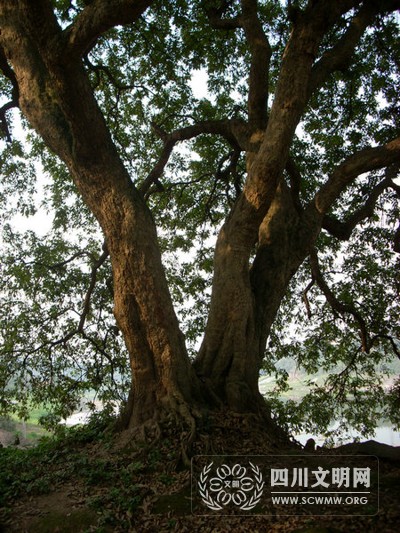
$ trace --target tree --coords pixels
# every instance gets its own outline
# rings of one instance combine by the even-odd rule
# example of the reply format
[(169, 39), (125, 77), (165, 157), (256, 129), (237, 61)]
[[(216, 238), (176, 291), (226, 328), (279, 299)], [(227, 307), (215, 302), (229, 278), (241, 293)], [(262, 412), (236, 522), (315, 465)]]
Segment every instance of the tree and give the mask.
[[(12, 139), (9, 109), (18, 105), (26, 128), (33, 128), (30, 156), (40, 155), (46, 171), (52, 175), (52, 194), (58, 237), (46, 245), (30, 234), (31, 259), (20, 260), (24, 245), (7, 225), (4, 241), (15, 250), (5, 262), (9, 296), (5, 307), (9, 323), (2, 333), (4, 339), (2, 383), (5, 391), (14, 375), (9, 365), (24, 369), (31, 387), (45, 374), (49, 386), (78, 391), (80, 380), (65, 371), (63, 353), (91, 349), (108, 360), (108, 369), (124, 364), (115, 354), (120, 348), (115, 325), (111, 325), (109, 287), (113, 295), (113, 314), (129, 355), (131, 383), (123, 424), (140, 427), (173, 412), (192, 424), (199, 409), (225, 407), (235, 411), (265, 414), (267, 406), (257, 387), (262, 365), (271, 371), (279, 330), (295, 314), (301, 314), (296, 297), (300, 286), (311, 317), (310, 292), (315, 285), (332, 308), (332, 313), (321, 303), (313, 315), (321, 314), (317, 343), (298, 339), (296, 357), (307, 367), (345, 365), (333, 378), (345, 398), (349, 383), (356, 391), (350, 372), (397, 352), (398, 280), (391, 270), (397, 259), (380, 241), (383, 234), (395, 241), (394, 251), (399, 252), (399, 229), (392, 228), (398, 214), (399, 186), (395, 183), (400, 157), (399, 114), (396, 89), (399, 78), (397, 0), (357, 0), (289, 2), (247, 0), (212, 2), (205, 1), (97, 0), (89, 2), (2, 0), (0, 4), (2, 91), (11, 98), (1, 109), (3, 133), (8, 144), (4, 149), (4, 172), (14, 188), (18, 172), (30, 173), (21, 145)], [(36, 327), (40, 334), (33, 348), (23, 346), (33, 329), (12, 306), (34, 287), (28, 298), (38, 313), (45, 301), (59, 301)], [(172, 301), (183, 299), (184, 283), (191, 299), (180, 313), (190, 319), (186, 335), (195, 337), (204, 324), (204, 336), (198, 353), (191, 359)], [(192, 242), (201, 243), (195, 261), (179, 267), (163, 266), (160, 252), (188, 251)], [(193, 70), (207, 70), (210, 98), (195, 99), (189, 87)], [(219, 226), (213, 259), (211, 293), (206, 324), (202, 319), (208, 277), (211, 271), (206, 239)], [(94, 235), (81, 250), (65, 242), (61, 233), (80, 225)], [(57, 296), (75, 286), (80, 290), (89, 282), (82, 310), (74, 317), (76, 303), (61, 304)], [(71, 181), (87, 209), (65, 209), (65, 199), (71, 192)], [(331, 276), (343, 251), (353, 257), (341, 259), (346, 275), (354, 274), (354, 282)], [(102, 253), (95, 253), (96, 232), (91, 216), (97, 221), (105, 238)], [(387, 213), (386, 223), (377, 228), (373, 219), (382, 207)], [(89, 260), (85, 268), (67, 269), (77, 258)], [(44, 355), (36, 370), (29, 370), (33, 354)], [(109, 256), (112, 268), (112, 282), (103, 267)], [(375, 294), (369, 294), (370, 279), (377, 274)], [(104, 321), (108, 337), (92, 325)], [(359, 248), (368, 246), (376, 256), (372, 259)], [(64, 377), (52, 377), (57, 368)], [(267, 339), (272, 343), (266, 359)]]

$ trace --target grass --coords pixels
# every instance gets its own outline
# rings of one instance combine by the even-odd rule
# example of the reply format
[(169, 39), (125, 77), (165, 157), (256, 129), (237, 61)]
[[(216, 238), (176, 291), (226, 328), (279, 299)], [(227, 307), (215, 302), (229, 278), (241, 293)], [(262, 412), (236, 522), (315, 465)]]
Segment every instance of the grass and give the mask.
[[(145, 484), (138, 480), (147, 472), (162, 473), (162, 457), (144, 453), (143, 460), (133, 459), (128, 455), (123, 454), (109, 455), (106, 450), (114, 435), (110, 432), (105, 430), (107, 421), (100, 418), (87, 425), (75, 428), (64, 428), (59, 435), (42, 439), (37, 446), (27, 449), (11, 447), (0, 449), (0, 508), (4, 508), (3, 521), (12, 520), (12, 507), (15, 500), (27, 496), (31, 499), (39, 496), (49, 498), (66, 484), (73, 487), (84, 495), (85, 505), (77, 511), (68, 511), (66, 515), (63, 509), (57, 509), (43, 518), (37, 519), (27, 531), (37, 532), (57, 531), (64, 532), (85, 530), (96, 523), (98, 528), (96, 531), (114, 531), (115, 524), (122, 524), (122, 530), (127, 530), (130, 521), (149, 490)], [(164, 473), (159, 475), (159, 485), (168, 486), (174, 481), (173, 476)], [(69, 509), (70, 503), (66, 496), (64, 508)], [(99, 456), (97, 452), (99, 444), (104, 451)], [(81, 528), (85, 521), (86, 528), (78, 529), (77, 524)]]
[[(40, 425), (40, 419), (48, 413), (47, 409), (43, 406), (39, 407), (36, 407), (31, 409), (29, 413), (29, 417), (26, 421), (26, 423), (31, 425), (38, 426)], [(10, 416), (14, 420), (18, 422), (22, 422), (21, 421), (17, 415), (14, 414)]]

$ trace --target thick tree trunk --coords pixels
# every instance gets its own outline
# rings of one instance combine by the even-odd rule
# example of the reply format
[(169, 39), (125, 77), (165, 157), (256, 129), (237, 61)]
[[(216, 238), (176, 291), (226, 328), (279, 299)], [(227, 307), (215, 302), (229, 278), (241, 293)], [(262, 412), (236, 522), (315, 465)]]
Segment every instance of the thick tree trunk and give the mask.
[[(184, 340), (173, 308), (162, 265), (154, 221), (142, 198), (133, 185), (120, 161), (110, 140), (102, 149), (110, 155), (110, 161), (98, 164), (96, 152), (93, 152), (93, 160), (89, 161), (88, 157), (80, 158), (76, 153), (74, 158), (66, 161), (84, 198), (102, 227), (110, 254), (113, 272), (114, 290), (114, 315), (123, 334), (130, 357), (132, 376), (131, 402), (125, 416), (130, 426), (140, 424), (160, 415), (166, 410), (179, 411), (183, 414), (188, 414), (188, 406), (194, 402), (196, 397), (197, 381), (189, 363)], [(98, 116), (99, 129), (103, 129), (102, 117)], [(96, 184), (93, 188), (87, 188), (86, 183)], [(90, 143), (91, 132), (86, 142)], [(93, 112), (91, 118), (93, 132)], [(105, 128), (102, 132), (107, 135)]]
[(28, 10), (11, 10), (2, 22), (1, 42), (13, 67), (18, 84), (20, 109), (49, 146), (66, 164), (83, 199), (97, 219), (104, 233), (112, 264), (114, 284), (115, 305), (114, 312), (128, 349), (132, 372), (132, 388), (128, 410), (125, 414), (125, 421), (131, 425), (139, 425), (156, 417), (166, 410), (178, 411), (184, 416), (189, 416), (189, 407), (198, 397), (199, 383), (190, 365), (184, 342), (173, 307), (163, 270), (154, 221), (142, 197), (133, 184), (119, 157), (80, 61), (58, 54), (58, 50), (49, 44), (58, 40), (60, 29), (49, 15), (44, 31)]
[[(115, 315), (129, 351), (132, 371), (132, 387), (126, 421), (133, 426), (144, 423), (166, 409), (188, 415), (189, 407), (207, 391), (207, 386), (202, 387), (190, 365), (184, 342), (173, 308), (161, 262), (154, 223), (148, 209), (121, 162), (76, 51), (83, 53), (91, 41), (91, 34), (81, 33), (79, 43), (79, 23), (69, 34), (62, 31), (53, 14), (50, 2), (21, 0), (16, 3), (9, 1), (1, 2), (1, 27), (0, 42), (14, 71), (19, 93), (19, 104), (22, 111), (47, 144), (67, 165), (80, 193), (102, 227), (110, 254), (114, 277)], [(308, 99), (311, 68), (323, 32), (319, 25), (325, 20), (322, 11), (310, 26), (304, 21), (295, 26), (288, 44), (266, 131), (253, 131), (249, 144), (259, 142), (259, 151), (248, 154), (248, 175), (243, 193), (221, 231), (216, 248), (212, 303), (205, 338), (195, 368), (221, 402), (236, 410), (258, 412), (265, 407), (258, 390), (258, 375), (269, 329), (288, 283), (305, 254), (294, 249), (293, 228), (300, 227), (283, 184), (278, 192), (295, 130)], [(251, 271), (250, 257), (258, 241), (258, 251)], [(294, 220), (292, 228), (284, 217)], [(135, 3), (144, 8), (149, 2)], [(252, 120), (254, 127), (260, 122)]]
[[(257, 351), (258, 347), (255, 324), (255, 316), (254, 299), (250, 284), (248, 259), (247, 254), (238, 248), (227, 251), (225, 228), (219, 236), (215, 257), (215, 269), (225, 271), (223, 276), (214, 275), (213, 296), (204, 339), (199, 353), (194, 364), (196, 371), (202, 380), (206, 382), (220, 402), (227, 405), (236, 411), (258, 412), (261, 404), (258, 392), (258, 378), (259, 364)], [(234, 262), (230, 256), (231, 254), (235, 256)]]
[(263, 356), (270, 331), (292, 278), (309, 253), (320, 231), (320, 219), (312, 214), (302, 210), (286, 183), (282, 180), (279, 186), (274, 200), (260, 227), (259, 238), (256, 255), (250, 270), (251, 285), (254, 293), (257, 337), (259, 341), (259, 348), (258, 353)]
[(114, 313), (118, 324), (123, 334), (131, 358), (132, 380), (132, 412), (130, 416), (130, 424), (136, 425), (162, 413), (163, 406), (173, 410), (186, 409), (194, 400), (193, 396), (195, 383), (187, 355), (183, 336), (180, 331), (166, 283), (157, 242), (155, 228), (149, 212), (139, 197), (135, 200), (121, 196), (117, 199), (120, 203), (119, 208), (115, 209), (116, 200), (107, 200), (104, 205), (105, 220), (101, 221), (108, 245), (112, 262), (114, 283)]
[[(138, 425), (161, 414), (165, 410), (187, 411), (188, 407), (195, 400), (196, 379), (191, 369), (184, 341), (172, 304), (161, 261), (154, 222), (148, 209), (130, 181), (118, 159), (114, 157), (110, 167), (84, 164), (74, 159), (69, 165), (86, 202), (94, 213), (104, 232), (112, 263), (114, 287), (114, 315), (123, 334), (130, 357), (132, 373), (131, 410), (124, 414), (130, 425)], [(87, 191), (80, 184), (83, 172), (85, 181), (96, 182), (96, 188)], [(109, 183), (100, 184), (104, 176), (113, 176)], [(99, 185), (102, 189), (102, 195), (98, 192)]]
[[(211, 388), (220, 401), (236, 411), (259, 412), (265, 410), (265, 402), (259, 392), (258, 385), (259, 373), (265, 353), (266, 343), (274, 320), (291, 279), (303, 262), (319, 231), (319, 224), (317, 218), (308, 217), (298, 209), (285, 182), (281, 180), (274, 199), (260, 227), (256, 253), (252, 266), (249, 265), (248, 251), (230, 246), (226, 241), (226, 228), (222, 229), (219, 239), (215, 261), (216, 272), (210, 313), (204, 339), (195, 364), (196, 370), (201, 377), (208, 382)], [(223, 275), (217, 275), (223, 271)]]
[[(254, 130), (250, 137), (250, 144), (259, 142), (259, 148), (247, 153), (247, 176), (244, 189), (219, 235), (216, 247), (214, 263), (214, 274), (210, 312), (203, 343), (195, 363), (196, 371), (209, 383), (217, 397), (234, 409), (256, 411), (263, 409), (264, 403), (258, 390), (258, 376), (269, 330), (291, 277), (305, 257), (304, 253), (297, 258), (297, 252), (291, 249), (292, 237), (289, 232), (295, 229), (288, 224), (287, 218), (299, 224), (293, 202), (289, 202), (282, 180), (294, 134), (309, 97), (309, 85), (313, 62), (327, 22), (321, 10), (316, 10), (312, 21), (307, 22), (307, 17), (295, 24), (285, 50), (278, 82), (265, 131)], [(250, 257), (257, 242), (259, 247), (253, 267), (250, 272)], [(277, 263), (278, 255), (284, 266), (281, 272)], [(255, 104), (250, 100), (250, 109)]]
[[(114, 292), (114, 315), (123, 334), (130, 357), (132, 380), (131, 400), (124, 418), (131, 426), (140, 424), (161, 414), (165, 409), (186, 412), (195, 399), (197, 381), (189, 363), (184, 340), (173, 308), (162, 265), (154, 221), (142, 198), (132, 184), (110, 142), (107, 150), (112, 157), (110, 163), (101, 164), (97, 161), (88, 162), (87, 158), (83, 161), (75, 155), (74, 159), (66, 161), (84, 198), (102, 227), (110, 254), (113, 272)], [(94, 188), (85, 189), (88, 182), (96, 184)]]

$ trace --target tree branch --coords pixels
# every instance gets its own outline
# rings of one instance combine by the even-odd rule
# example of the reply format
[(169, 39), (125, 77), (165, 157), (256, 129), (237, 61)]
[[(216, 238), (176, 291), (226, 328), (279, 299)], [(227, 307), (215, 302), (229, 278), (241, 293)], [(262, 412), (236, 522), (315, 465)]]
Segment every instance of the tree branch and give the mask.
[(91, 278), (90, 282), (85, 298), (84, 302), (83, 309), (77, 331), (80, 333), (83, 333), (85, 321), (90, 310), (90, 302), (92, 294), (96, 284), (97, 278), (97, 273), (99, 269), (104, 263), (109, 256), (109, 252), (105, 244), (103, 246), (103, 251), (101, 255), (93, 265), (91, 272)]
[(11, 136), (8, 125), (6, 116), (6, 112), (11, 109), (19, 106), (18, 102), (19, 98), (19, 90), (17, 81), (15, 75), (6, 58), (3, 47), (0, 46), (0, 69), (4, 76), (8, 78), (12, 85), (12, 93), (11, 100), (5, 104), (0, 108), (0, 127), (4, 134), (8, 143), (12, 141)]
[(203, 2), (204, 8), (206, 13), (209, 20), (210, 26), (215, 29), (225, 30), (229, 30), (236, 29), (241, 27), (241, 22), (238, 16), (229, 18), (223, 18), (226, 11), (232, 4), (232, 0), (223, 0), (218, 8), (213, 1), (214, 5), (208, 6), (205, 4), (208, 2)]
[(366, 323), (360, 313), (356, 310), (354, 306), (349, 304), (345, 304), (338, 300), (327, 284), (320, 270), (317, 252), (314, 248), (310, 254), (310, 260), (312, 275), (331, 307), (341, 315), (346, 314), (352, 315), (358, 325), (360, 331), (362, 351), (368, 353), (369, 353), (371, 346), (369, 340)]
[(162, 140), (164, 144), (163, 149), (158, 161), (139, 188), (143, 195), (147, 194), (152, 184), (161, 185), (157, 183), (161, 176), (172, 152), (175, 145), (179, 142), (193, 138), (203, 134), (215, 134), (223, 136), (235, 149), (241, 149), (241, 144), (247, 142), (248, 138), (246, 124), (240, 119), (228, 119), (222, 120), (204, 121), (167, 133), (154, 123), (153, 128), (156, 133)]
[(290, 190), (293, 202), (294, 205), (299, 212), (302, 211), (302, 207), (300, 199), (301, 184), (302, 178), (301, 174), (293, 158), (289, 155), (285, 169), (288, 175), (290, 183)]
[[(105, 354), (104, 350), (87, 335), (84, 330), (85, 321), (90, 310), (90, 302), (93, 291), (95, 287), (97, 277), (97, 273), (108, 257), (109, 253), (105, 242), (103, 245), (103, 251), (101, 255), (92, 266), (90, 283), (84, 301), (83, 308), (77, 328), (71, 330), (62, 337), (54, 341), (45, 342), (34, 348), (25, 350), (18, 350), (13, 353), (26, 354), (26, 357), (39, 352), (45, 348), (54, 348), (63, 344), (65, 345), (67, 342), (77, 335), (79, 335), (95, 344), (100, 353)], [(77, 253), (71, 258), (61, 263), (53, 265), (48, 268), (59, 268), (67, 264), (75, 258), (83, 254), (81, 253)]]
[(78, 15), (73, 23), (64, 30), (67, 42), (67, 52), (69, 56), (79, 57), (87, 54), (94, 45), (98, 37), (108, 30), (118, 25), (124, 25), (132, 23), (139, 19), (146, 9), (152, 4), (154, 0), (94, 0)]
[(18, 355), (25, 355), (25, 358), (22, 364), (25, 365), (28, 357), (37, 353), (46, 348), (54, 348), (61, 345), (64, 345), (76, 335), (80, 332), (76, 329), (70, 331), (62, 337), (54, 341), (45, 342), (33, 348), (30, 347), (25, 349), (17, 349), (12, 351), (13, 354)]
[(349, 67), (355, 48), (367, 28), (373, 21), (381, 9), (380, 3), (365, 2), (361, 7), (358, 13), (352, 20), (347, 30), (334, 47), (326, 51), (313, 67), (310, 83), (310, 94), (323, 85), (331, 73), (338, 70), (343, 70)]
[(314, 285), (315, 283), (315, 279), (312, 275), (312, 279), (304, 290), (302, 294), (302, 299), (305, 305), (307, 313), (308, 319), (311, 319), (312, 316), (311, 309), (308, 297), (308, 293)]
[(400, 157), (400, 136), (385, 145), (371, 148), (364, 149), (350, 156), (339, 165), (330, 176), (325, 184), (320, 189), (315, 196), (312, 205), (319, 215), (323, 217), (349, 183), (362, 174), (368, 172), (389, 166), (398, 162)]
[[(247, 204), (250, 210), (258, 212), (256, 217), (252, 217), (255, 225), (259, 226), (273, 199), (275, 192), (289, 155), (289, 148), (292, 142), (295, 131), (303, 114), (309, 98), (308, 88), (313, 64), (323, 37), (345, 12), (353, 7), (357, 0), (342, 0), (335, 2), (331, 2), (320, 0), (307, 6), (306, 10), (301, 13), (293, 28), (282, 58), (280, 73), (278, 80), (265, 134), (262, 140), (260, 148), (256, 156), (248, 159), (248, 177), (245, 184), (243, 201)], [(251, 241), (255, 238), (256, 233), (255, 229), (249, 237)]]
[(126, 91), (135, 88), (135, 85), (125, 85), (120, 82), (115, 76), (112, 72), (110, 68), (104, 65), (93, 64), (90, 60), (88, 56), (84, 56), (84, 63), (91, 72), (96, 72), (97, 76), (99, 72), (103, 72), (114, 87), (120, 91)]
[(248, 113), (250, 127), (255, 130), (260, 129), (265, 129), (267, 122), (267, 113), (270, 60), (272, 52), (269, 42), (264, 32), (258, 16), (257, 0), (242, 0), (242, 14), (240, 17), (241, 26), (243, 27), (247, 41), (249, 45), (251, 56), (251, 62), (249, 78)]
[(258, 17), (258, 11), (257, 0), (241, 0), (242, 12), (240, 15), (230, 18), (224, 18), (225, 11), (231, 6), (232, 1), (228, 0), (224, 0), (219, 7), (213, 6), (209, 7), (205, 6), (205, 10), (212, 28), (222, 30), (231, 30), (243, 28), (250, 49), (251, 61), (249, 80), (248, 108), (249, 122), (253, 130), (264, 129), (267, 122), (268, 82), (270, 60), (272, 52), (269, 42), (263, 30), (262, 25)]
[(391, 336), (387, 334), (376, 334), (371, 340), (371, 347), (376, 343), (374, 342), (380, 340), (378, 339), (383, 339), (388, 340), (391, 344), (393, 350), (397, 357), (400, 359), (400, 350), (397, 344), (396, 345), (396, 340)]
[(373, 188), (363, 206), (350, 215), (345, 221), (341, 221), (332, 216), (325, 215), (322, 222), (322, 227), (326, 230), (333, 236), (341, 240), (348, 240), (356, 226), (363, 221), (373, 216), (377, 200), (384, 191), (392, 186), (392, 178), (388, 175), (390, 174), (389, 169), (393, 169), (395, 167), (393, 166), (387, 169), (386, 177)]
[(395, 232), (393, 247), (393, 249), (396, 253), (400, 253), (400, 222)]
[(400, 8), (400, 0), (383, 0), (376, 2), (367, 0), (362, 5), (358, 12), (353, 18), (345, 32), (334, 47), (326, 51), (313, 67), (309, 88), (310, 95), (317, 89), (322, 86), (332, 72), (349, 68), (356, 47), (366, 30), (374, 21), (377, 15), (394, 11)]
[(35, 265), (40, 266), (53, 271), (61, 269), (78, 258), (86, 256), (91, 258), (93, 256), (85, 250), (82, 251), (79, 251), (75, 253), (66, 260), (51, 264), (50, 265), (39, 261), (34, 261), (26, 262), (21, 259), (21, 261), (25, 266), (31, 265)]
[(4, 105), (0, 108), (0, 128), (4, 134), (5, 138), (8, 143), (12, 142), (12, 139), (10, 131), (7, 120), (6, 113), (10, 109), (18, 107), (18, 101), (13, 99)]
[[(86, 319), (90, 309), (90, 302), (93, 291), (94, 290), (97, 278), (97, 273), (108, 257), (109, 256), (109, 252), (105, 242), (104, 242), (102, 247), (103, 251), (101, 255), (96, 260), (88, 251), (81, 251), (77, 252), (67, 259), (63, 261), (49, 265), (39, 262), (33, 262), (33, 264), (43, 266), (51, 270), (56, 270), (61, 269), (79, 257), (88, 256), (94, 261), (92, 266), (89, 286), (85, 296), (82, 313), (80, 315), (80, 319), (78, 327), (74, 333), (70, 333), (72, 337), (75, 333), (83, 333), (83, 330)], [(23, 263), (27, 265), (31, 263)]]

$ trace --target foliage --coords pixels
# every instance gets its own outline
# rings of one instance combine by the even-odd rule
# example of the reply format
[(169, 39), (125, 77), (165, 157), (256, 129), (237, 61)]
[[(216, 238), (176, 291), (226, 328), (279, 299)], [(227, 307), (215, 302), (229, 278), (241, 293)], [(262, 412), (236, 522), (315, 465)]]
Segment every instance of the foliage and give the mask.
[(104, 415), (100, 417), (93, 417), (86, 427), (66, 428), (61, 426), (56, 435), (41, 438), (37, 446), (27, 449), (22, 449), (11, 446), (0, 449), (0, 507), (5, 506), (8, 500), (19, 497), (23, 494), (36, 495), (49, 493), (57, 483), (63, 482), (78, 473), (86, 483), (98, 482), (98, 477), (107, 474), (100, 460), (92, 462), (79, 450), (90, 443), (102, 441), (104, 445), (110, 440), (110, 434), (106, 431), (113, 419)]
[[(2, 142), (0, 156), (2, 177), (0, 186), (1, 246), (0, 283), (0, 414), (14, 412), (25, 418), (33, 405), (46, 404), (52, 415), (46, 422), (51, 426), (75, 410), (81, 397), (94, 392), (96, 399), (109, 403), (126, 399), (130, 371), (127, 354), (112, 313), (112, 274), (108, 259), (101, 263), (102, 237), (95, 221), (78, 196), (67, 171), (16, 112), (12, 116), (12, 142)], [(276, 412), (293, 429), (327, 431), (333, 417), (368, 434), (380, 414), (398, 424), (398, 384), (387, 390), (390, 363), (399, 351), (399, 259), (390, 246), (399, 220), (399, 192), (387, 187), (380, 195), (372, 212), (353, 232), (350, 240), (340, 241), (323, 230), (316, 245), (324, 278), (338, 299), (361, 312), (372, 346), (367, 352), (360, 349), (359, 324), (352, 313), (341, 313), (330, 306), (317, 284), (304, 293), (311, 278), (309, 263), (304, 263), (292, 281), (275, 322), (266, 353), (265, 371), (279, 373), (279, 361), (286, 356), (311, 375), (322, 368), (329, 376), (323, 386), (313, 386), (300, 404), (278, 400), (289, 378), (281, 371), (278, 389), (270, 399)], [(119, 152), (136, 185), (143, 184), (158, 159), (163, 146), (158, 131), (168, 132), (203, 121), (245, 116), (248, 87), (249, 52), (243, 31), (211, 31), (203, 7), (210, 2), (178, 0), (171, 3), (158, 0), (135, 25), (117, 26), (101, 37), (84, 60), (94, 91)], [(147, 199), (157, 223), (167, 276), (191, 355), (196, 354), (208, 311), (216, 234), (242, 188), (245, 174), (245, 159), (241, 153), (232, 172), (233, 149), (225, 139), (202, 134), (176, 147), (158, 184), (154, 184)], [(359, 149), (388, 142), (400, 128), (397, 90), (399, 83), (399, 27), (395, 15), (380, 15), (360, 40), (349, 67), (334, 72), (309, 103), (290, 151), (303, 177), (299, 200), (304, 207), (338, 163)], [(275, 91), (282, 55), (291, 25), (281, 1), (260, 0), (259, 16), (272, 44), (270, 92)], [(330, 214), (340, 220), (362, 208), (385, 174), (382, 170), (359, 176), (334, 206)], [(85, 2), (52, 1), (61, 25), (66, 26), (84, 9)], [(328, 33), (321, 47), (320, 55), (337, 41), (349, 27), (349, 14)], [(47, 212), (48, 232), (41, 228), (18, 230), (23, 215), (31, 226), (46, 223), (33, 216), (40, 210)], [(199, 72), (207, 78), (207, 88), (199, 97)], [(227, 15), (236, 13), (237, 2), (227, 2)], [(1, 93), (7, 96), (11, 88), (2, 78)], [(306, 293), (310, 313), (302, 303)]]

